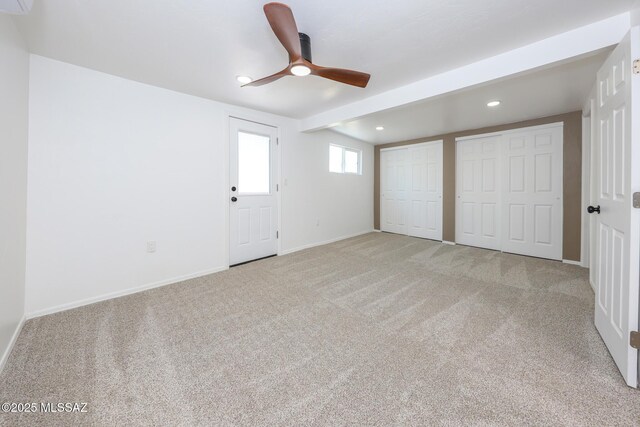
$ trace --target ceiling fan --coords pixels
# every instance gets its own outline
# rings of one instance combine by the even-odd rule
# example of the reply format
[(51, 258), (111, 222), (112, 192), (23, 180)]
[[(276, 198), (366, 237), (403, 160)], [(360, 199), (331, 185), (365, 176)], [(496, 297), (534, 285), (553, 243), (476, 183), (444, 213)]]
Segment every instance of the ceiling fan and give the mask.
[(362, 88), (366, 87), (370, 78), (369, 74), (351, 70), (319, 66), (312, 63), (310, 37), (303, 33), (299, 33), (291, 9), (285, 4), (274, 2), (263, 5), (264, 12), (271, 27), (276, 36), (289, 54), (289, 63), (287, 67), (279, 72), (267, 77), (248, 83), (242, 86), (259, 86), (267, 84), (289, 75), (299, 76), (314, 75)]

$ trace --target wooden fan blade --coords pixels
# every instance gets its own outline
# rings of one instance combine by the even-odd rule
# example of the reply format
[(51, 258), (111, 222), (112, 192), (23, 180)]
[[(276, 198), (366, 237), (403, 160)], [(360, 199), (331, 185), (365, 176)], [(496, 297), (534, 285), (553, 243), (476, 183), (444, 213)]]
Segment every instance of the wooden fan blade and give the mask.
[(273, 2), (264, 5), (264, 12), (271, 27), (276, 36), (289, 54), (290, 62), (298, 60), (301, 56), (301, 46), (298, 31), (292, 11), (287, 5), (281, 3)]
[(283, 70), (277, 73), (243, 85), (240, 87), (251, 86), (261, 86), (270, 83), (279, 79), (283, 77), (291, 74), (288, 67)]
[(311, 64), (311, 74), (347, 84), (363, 88), (367, 86), (370, 76), (369, 74), (351, 70), (318, 66)]

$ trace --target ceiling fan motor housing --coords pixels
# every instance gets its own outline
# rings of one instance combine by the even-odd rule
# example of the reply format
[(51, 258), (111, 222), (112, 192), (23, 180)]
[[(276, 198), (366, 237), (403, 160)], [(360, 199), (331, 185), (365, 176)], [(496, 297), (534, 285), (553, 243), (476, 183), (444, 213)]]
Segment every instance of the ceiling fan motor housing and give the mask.
[(311, 45), (310, 38), (307, 34), (303, 33), (299, 33), (301, 48), (302, 57), (307, 61), (311, 63), (312, 63), (311, 49)]

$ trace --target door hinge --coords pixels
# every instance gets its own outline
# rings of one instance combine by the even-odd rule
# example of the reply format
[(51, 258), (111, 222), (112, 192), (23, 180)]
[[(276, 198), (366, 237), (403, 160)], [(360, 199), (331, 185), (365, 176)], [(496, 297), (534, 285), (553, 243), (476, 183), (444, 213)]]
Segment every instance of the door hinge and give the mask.
[(632, 348), (640, 350), (640, 332), (636, 331), (631, 331), (630, 334), (630, 345)]
[(279, 184), (276, 184), (276, 191), (279, 191)]
[(276, 144), (279, 145), (279, 138), (276, 138)]
[(640, 59), (635, 59), (633, 63), (633, 74), (640, 74)]
[(634, 194), (633, 192), (632, 202), (633, 208), (640, 208), (640, 192), (635, 192)]
[(279, 231), (277, 231), (276, 233), (276, 237), (278, 240), (279, 236)]

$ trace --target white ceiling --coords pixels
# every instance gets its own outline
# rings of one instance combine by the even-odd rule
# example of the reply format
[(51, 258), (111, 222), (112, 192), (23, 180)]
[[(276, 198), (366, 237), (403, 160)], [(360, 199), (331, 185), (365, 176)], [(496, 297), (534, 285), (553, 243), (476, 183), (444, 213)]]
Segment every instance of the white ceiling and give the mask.
[(315, 77), (296, 78), (289, 77), (264, 87), (240, 88), (234, 77), (240, 73), (257, 79), (282, 69), (287, 64), (287, 55), (271, 31), (262, 11), (265, 1), (251, 0), (36, 0), (31, 14), (16, 19), (34, 53), (134, 80), (203, 97), (297, 118), (307, 117), (466, 64), (629, 10), (634, 0), (338, 0), (287, 0), (295, 15), (299, 30), (311, 36), (314, 62), (323, 65), (355, 69), (371, 73), (372, 77), (368, 88), (360, 89)]
[[(607, 57), (611, 49), (608, 49), (562, 64), (514, 76), (487, 84), (419, 102), (402, 107), (373, 114), (333, 127), (332, 130), (375, 144), (400, 141), (514, 122), (580, 110), (594, 85), (596, 73)], [(499, 107), (490, 108), (485, 104), (493, 99), (503, 101)], [(384, 131), (376, 131), (375, 126), (384, 126)]]

